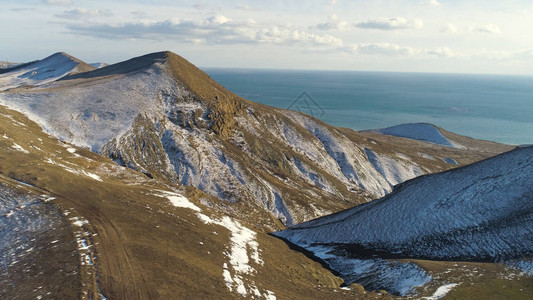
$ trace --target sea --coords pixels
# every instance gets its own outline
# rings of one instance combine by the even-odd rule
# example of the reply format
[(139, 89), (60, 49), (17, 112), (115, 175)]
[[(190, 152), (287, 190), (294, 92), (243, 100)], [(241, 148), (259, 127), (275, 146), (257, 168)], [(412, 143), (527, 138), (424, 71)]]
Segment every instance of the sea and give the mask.
[(215, 80), (233, 92), (249, 100), (280, 108), (287, 108), (307, 113), (332, 125), (359, 130), (382, 128), (405, 123), (431, 123), (450, 131), (475, 138), (515, 145), (533, 144), (533, 76), (511, 75), (450, 74), (385, 72), (282, 70), (206, 68), (204, 70)]

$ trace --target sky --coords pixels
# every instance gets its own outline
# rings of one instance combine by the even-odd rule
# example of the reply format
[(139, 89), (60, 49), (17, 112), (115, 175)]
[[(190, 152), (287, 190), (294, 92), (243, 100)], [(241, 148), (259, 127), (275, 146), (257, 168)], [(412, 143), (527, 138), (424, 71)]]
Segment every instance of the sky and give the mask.
[(171, 50), (200, 67), (348, 70), (412, 72), (513, 74), (533, 74), (533, 0), (352, 0), (264, 1), (252, 0), (182, 1), (160, 0), (153, 1), (49, 0), (15, 1), (0, 0), (0, 61), (25, 62), (43, 58), (61, 50), (89, 63), (100, 62), (113, 63), (156, 51)]

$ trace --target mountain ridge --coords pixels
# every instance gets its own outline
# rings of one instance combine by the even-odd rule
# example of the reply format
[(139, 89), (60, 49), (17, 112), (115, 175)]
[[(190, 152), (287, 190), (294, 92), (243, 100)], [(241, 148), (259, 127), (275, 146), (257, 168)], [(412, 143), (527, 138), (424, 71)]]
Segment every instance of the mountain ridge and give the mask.
[[(45, 86), (0, 94), (0, 102), (25, 113), (40, 124), (50, 133), (62, 139), (110, 157), (120, 164), (141, 171), (150, 176), (196, 187), (210, 194), (232, 202), (241, 201), (253, 206), (259, 205), (273, 214), (274, 220), (267, 220), (267, 224), (292, 224), (370, 200), (388, 193), (394, 185), (412, 177), (453, 167), (445, 159), (449, 158), (464, 164), (503, 150), (487, 148), (487, 152), (435, 148), (425, 144), (414, 147), (398, 138), (381, 136), (377, 137), (333, 127), (308, 115), (251, 102), (230, 92), (182, 57), (167, 51), (145, 55), (89, 72), (72, 75)], [(442, 156), (440, 160), (429, 154), (423, 155), (430, 149)]]

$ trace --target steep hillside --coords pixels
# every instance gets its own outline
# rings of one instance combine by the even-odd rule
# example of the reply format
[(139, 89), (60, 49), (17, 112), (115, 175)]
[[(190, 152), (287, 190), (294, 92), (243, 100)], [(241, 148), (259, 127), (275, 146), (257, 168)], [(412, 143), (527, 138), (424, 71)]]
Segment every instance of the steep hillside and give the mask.
[(24, 64), (9, 66), (6, 68), (0, 69), (0, 91), (15, 88), (41, 85), (55, 81), (67, 75), (90, 71), (95, 69), (95, 67), (89, 65), (65, 53), (61, 52), (62, 53), (56, 53), (48, 57), (41, 60)]
[[(471, 165), (436, 174), (423, 176), (398, 185), (392, 193), (378, 200), (334, 214), (297, 225), (275, 234), (299, 246), (304, 247), (330, 262), (331, 267), (352, 280), (361, 283), (361, 276), (368, 276), (367, 272), (346, 269), (349, 264), (361, 265), (367, 259), (371, 261), (372, 268), (381, 269), (385, 261), (375, 258), (396, 259), (423, 259), (488, 262), (523, 261), (526, 266), (533, 256), (533, 147), (523, 147)], [(411, 267), (410, 280), (417, 277), (419, 286), (430, 280), (412, 265), (401, 267), (402, 272)], [(409, 290), (393, 287), (401, 295)], [(392, 278), (380, 278), (381, 283)], [(391, 274), (377, 275), (387, 277)], [(373, 281), (368, 284), (380, 284)]]
[[(347, 299), (359, 298), (368, 300), (378, 295), (360, 290), (343, 290), (338, 287), (342, 281), (305, 256), (288, 248), (283, 242), (258, 230), (254, 223), (246, 223), (233, 214), (223, 213), (225, 202), (207, 195), (198, 190), (148, 178), (141, 173), (117, 165), (109, 159), (61, 141), (42, 132), (40, 127), (19, 113), (0, 106), (0, 243), (0, 299), (233, 299), (240, 298), (271, 299), (311, 299), (315, 297)], [(265, 211), (248, 212), (259, 220)], [(239, 206), (236, 210), (247, 209)]]
[(263, 224), (271, 228), (294, 224), (369, 201), (390, 192), (394, 185), (423, 174), (444, 170), (494, 155), (503, 150), (489, 147), (482, 150), (454, 149), (426, 143), (405, 144), (401, 138), (375, 138), (349, 130), (335, 128), (306, 115), (249, 102), (228, 91), (186, 60), (170, 52), (160, 52), (143, 56), (88, 72), (70, 75), (52, 84), (27, 90), (0, 93), (0, 102), (24, 113), (56, 137), (110, 157), (120, 164), (143, 172), (148, 176), (196, 187), (209, 194), (232, 203), (243, 202), (250, 206), (271, 212), (273, 218)]

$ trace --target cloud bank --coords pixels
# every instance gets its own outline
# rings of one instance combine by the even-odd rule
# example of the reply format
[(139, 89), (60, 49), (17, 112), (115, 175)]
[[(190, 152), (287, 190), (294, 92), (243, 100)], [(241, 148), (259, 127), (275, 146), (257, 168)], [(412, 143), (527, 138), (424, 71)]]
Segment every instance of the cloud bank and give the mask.
[(93, 23), (89, 24), (77, 22), (68, 24), (68, 29), (73, 33), (107, 39), (135, 39), (164, 40), (170, 38), (181, 38), (184, 42), (216, 44), (247, 44), (262, 43), (291, 45), (292, 44), (307, 44), (336, 47), (342, 46), (342, 40), (327, 34), (317, 34), (286, 25), (267, 25), (259, 24), (251, 18), (245, 21), (235, 21), (222, 15), (218, 15), (199, 20), (179, 19), (172, 19), (161, 21), (147, 21), (143, 20), (116, 24), (100, 23)]
[(423, 21), (419, 19), (408, 20), (401, 17), (396, 18), (380, 19), (374, 19), (362, 22), (355, 24), (356, 27), (366, 29), (389, 30), (414, 29), (419, 29), (423, 28)]

